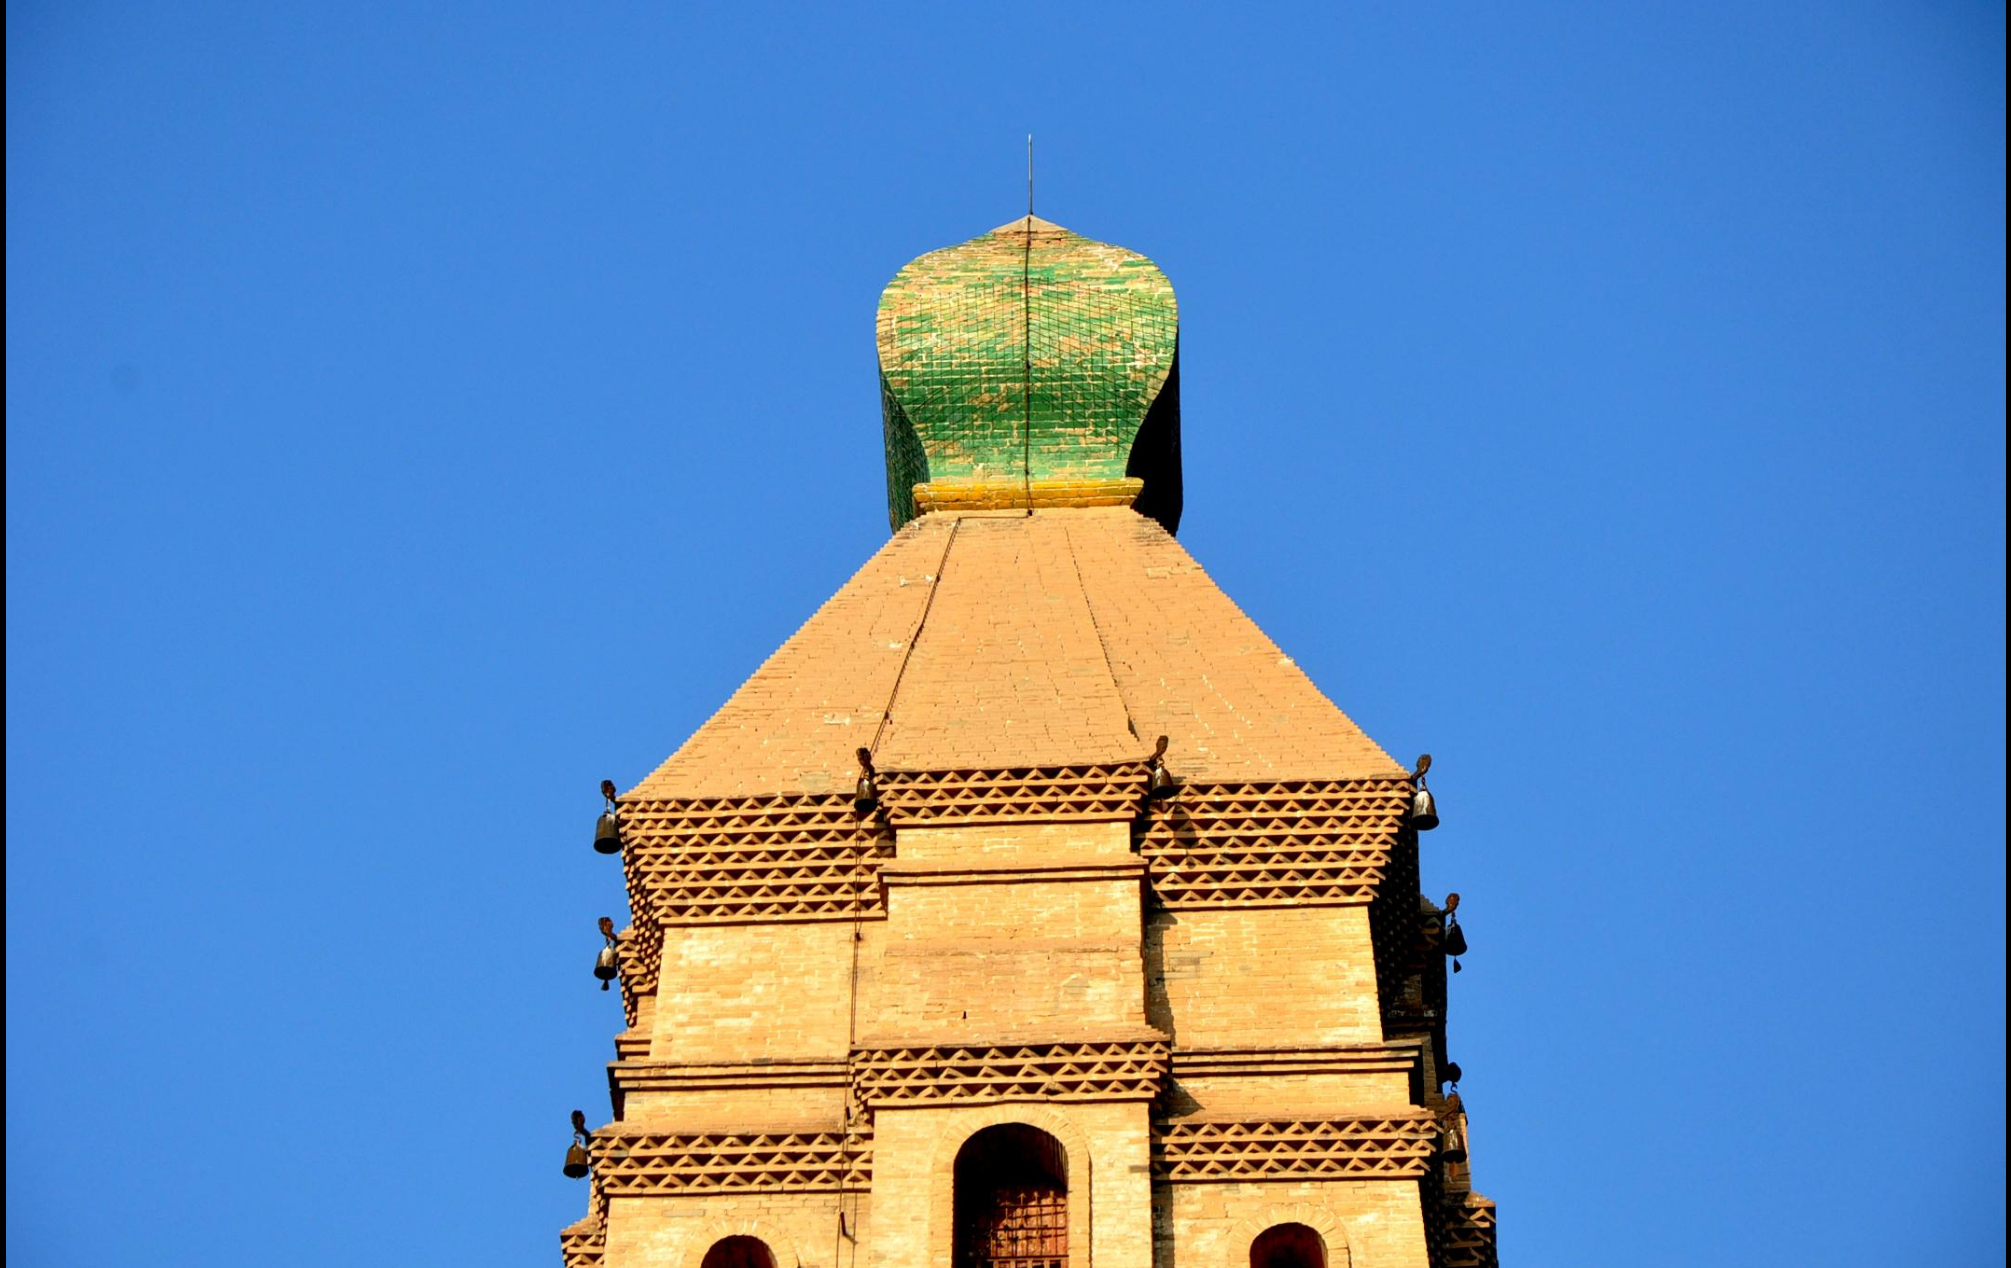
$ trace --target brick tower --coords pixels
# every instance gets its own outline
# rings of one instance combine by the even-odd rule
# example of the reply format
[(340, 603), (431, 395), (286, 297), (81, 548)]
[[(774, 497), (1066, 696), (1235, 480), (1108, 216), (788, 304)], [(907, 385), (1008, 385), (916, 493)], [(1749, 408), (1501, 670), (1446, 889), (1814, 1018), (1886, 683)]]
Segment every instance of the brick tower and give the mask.
[(1149, 260), (1030, 217), (908, 264), (883, 294), (877, 326), (893, 537), (667, 761), (618, 800), (621, 853), (634, 923), (616, 939), (627, 1025), (609, 1070), (614, 1119), (590, 1133), (590, 1213), (562, 1235), (566, 1268), (1418, 1268), (1494, 1263), (1493, 1206), (1468, 1185), (1465, 1119), (1445, 1056), (1447, 914), (1419, 895), (1413, 775), (1370, 740), (1247, 618), (1173, 538), (1180, 511), (1177, 314), (1170, 283)]

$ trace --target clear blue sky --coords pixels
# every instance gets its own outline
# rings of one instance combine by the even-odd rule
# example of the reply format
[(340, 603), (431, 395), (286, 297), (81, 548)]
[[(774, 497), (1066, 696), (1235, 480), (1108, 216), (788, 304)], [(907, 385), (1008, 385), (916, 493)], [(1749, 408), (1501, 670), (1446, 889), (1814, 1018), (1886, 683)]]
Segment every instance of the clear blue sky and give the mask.
[(601, 777), (628, 784), (664, 757), (886, 537), (871, 321), (878, 290), (904, 261), (1020, 213), (1023, 134), (1037, 133), (1043, 215), (1154, 256), (1181, 295), (1187, 547), (1343, 707), (1398, 756), (1432, 750), (1447, 821), (1425, 844), (1427, 891), (1461, 890), (1473, 949), (1452, 1001), (1478, 1168), (1510, 1264), (2001, 1264), (2004, 1214), (2005, 26), (1992, 4), (1239, 6), (11, 4), (7, 16), (7, 1252), (10, 1265), (557, 1264), (556, 1234), (587, 1198), (558, 1172), (572, 1107), (603, 1121), (618, 1003), (589, 979), (598, 915), (625, 917), (618, 868), (588, 848)]

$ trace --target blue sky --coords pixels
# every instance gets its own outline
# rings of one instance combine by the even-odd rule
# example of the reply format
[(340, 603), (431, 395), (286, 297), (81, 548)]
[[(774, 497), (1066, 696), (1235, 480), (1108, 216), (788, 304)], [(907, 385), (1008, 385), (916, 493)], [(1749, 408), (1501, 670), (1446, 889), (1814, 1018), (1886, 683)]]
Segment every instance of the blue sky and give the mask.
[(596, 916), (625, 913), (617, 868), (588, 849), (600, 778), (629, 784), (666, 755), (886, 537), (871, 322), (877, 292), (905, 260), (1018, 215), (1025, 133), (1037, 134), (1042, 215), (1155, 257), (1180, 292), (1188, 549), (1347, 711), (1397, 755), (1432, 750), (1446, 825), (1426, 839), (1425, 889), (1458, 890), (1473, 952), (1454, 984), (1452, 1055), (1464, 1065), (1477, 1172), (1512, 1264), (2001, 1264), (2004, 1253), (2005, 40), (2003, 7), (1979, 4), (1399, 6), (15, 5), (7, 9), (7, 1255), (12, 1264), (549, 1264), (586, 1191), (557, 1174), (570, 1108), (601, 1118), (618, 1005), (589, 979)]

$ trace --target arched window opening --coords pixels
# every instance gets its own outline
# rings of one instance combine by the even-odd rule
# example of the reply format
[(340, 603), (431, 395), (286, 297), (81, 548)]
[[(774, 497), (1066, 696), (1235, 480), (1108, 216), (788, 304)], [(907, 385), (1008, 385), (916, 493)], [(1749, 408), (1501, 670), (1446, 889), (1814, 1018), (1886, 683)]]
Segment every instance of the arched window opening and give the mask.
[(736, 1235), (719, 1240), (707, 1251), (700, 1268), (776, 1268), (775, 1260), (765, 1243), (752, 1236)]
[(1049, 1134), (1023, 1124), (1002, 1124), (977, 1131), (960, 1150), (954, 1167), (954, 1268), (1066, 1268), (1068, 1248), (1066, 1153), (1059, 1141)]
[(1304, 1224), (1288, 1223), (1275, 1226), (1260, 1234), (1251, 1245), (1250, 1256), (1251, 1268), (1326, 1268), (1327, 1261), (1323, 1241), (1314, 1229)]

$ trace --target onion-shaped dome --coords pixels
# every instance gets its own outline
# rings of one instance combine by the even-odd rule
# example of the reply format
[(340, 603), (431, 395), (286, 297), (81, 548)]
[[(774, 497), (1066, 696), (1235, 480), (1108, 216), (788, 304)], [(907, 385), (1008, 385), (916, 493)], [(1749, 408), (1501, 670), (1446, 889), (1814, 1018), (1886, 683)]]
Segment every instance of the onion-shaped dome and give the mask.
[(932, 510), (1128, 505), (1174, 529), (1181, 505), (1178, 435), (1177, 309), (1171, 282), (1148, 258), (1028, 216), (961, 244), (925, 254), (902, 268), (881, 296), (876, 324), (892, 526)]

